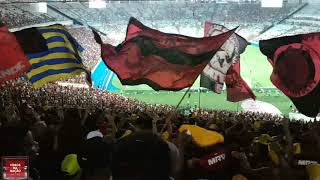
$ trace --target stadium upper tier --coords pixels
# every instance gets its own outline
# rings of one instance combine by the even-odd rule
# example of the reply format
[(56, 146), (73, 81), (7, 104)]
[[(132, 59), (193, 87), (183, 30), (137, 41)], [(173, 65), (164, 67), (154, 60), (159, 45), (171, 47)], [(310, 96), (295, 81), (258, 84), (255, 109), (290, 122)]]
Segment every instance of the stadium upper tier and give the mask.
[(56, 13), (49, 9), (47, 13), (43, 13), (37, 12), (33, 10), (30, 4), (1, 4), (0, 2), (0, 20), (4, 22), (6, 24), (11, 28), (21, 27), (31, 25), (50, 22), (55, 21), (68, 20), (68, 19)]
[(290, 17), (284, 21), (279, 24), (276, 25), (255, 39), (257, 40), (273, 38), (281, 36), (285, 36), (290, 35), (307, 33), (314, 32), (319, 32), (320, 30), (320, 4), (314, 5), (316, 4), (309, 4), (302, 9), (298, 12), (294, 14)]
[[(197, 32), (194, 35), (198, 36), (203, 34), (203, 27), (204, 21), (209, 20), (231, 26), (230, 28), (240, 25), (244, 28), (249, 27), (255, 31), (260, 31), (265, 27), (285, 17), (298, 6), (295, 4), (287, 4), (282, 8), (261, 8), (260, 4), (256, 3), (244, 4), (237, 4), (231, 3), (227, 4), (207, 3), (177, 2), (140, 2), (120, 3), (116, 2), (108, 3), (106, 8), (102, 9), (88, 9), (88, 3), (50, 3), (50, 6), (71, 17), (78, 20), (83, 23), (96, 27), (105, 32), (113, 31), (117, 33), (121, 32), (125, 32), (127, 22), (130, 16), (136, 17), (147, 25), (165, 31), (174, 31), (174, 33), (183, 33), (184, 28), (195, 28)], [(186, 35), (191, 33), (185, 32)]]
[(249, 26), (253, 29), (262, 29), (266, 26), (271, 24), (287, 16), (298, 5), (294, 4), (287, 4), (282, 8), (261, 8), (259, 3), (241, 4), (230, 3), (228, 4), (206, 3), (178, 2), (164, 1), (166, 2), (112, 2), (108, 3), (106, 8), (102, 9), (90, 9), (88, 3), (73, 2), (71, 3), (60, 3), (56, 2), (48, 3), (48, 14), (40, 13), (33, 11), (30, 4), (19, 3), (15, 4), (0, 4), (1, 17), (2, 21), (6, 22), (10, 27), (21, 27), (21, 26), (66, 19), (62, 14), (66, 15), (84, 24), (88, 24), (96, 27), (99, 26), (106, 32), (113, 28), (118, 34), (120, 30), (124, 31), (128, 20), (130, 16), (136, 17), (143, 22), (148, 25), (155, 28), (162, 28), (167, 26), (171, 26), (178, 32), (186, 26), (202, 29), (203, 21), (210, 20), (227, 25), (230, 24), (234, 27), (240, 25), (245, 27)]
[(310, 4), (302, 9), (302, 10), (293, 15), (292, 17), (287, 20), (286, 21), (287, 24), (303, 26), (306, 26), (306, 28), (311, 27), (316, 28), (316, 30), (319, 30), (320, 24), (320, 4), (314, 5), (316, 4)]
[(253, 23), (258, 23), (263, 21), (267, 22), (271, 22), (280, 18), (281, 18), (290, 12), (295, 5), (286, 4), (286, 6), (282, 8), (261, 8), (259, 3), (239, 4), (230, 3), (228, 4), (204, 3), (180, 2), (172, 2), (167, 1), (163, 2), (138, 2), (122, 3), (114, 2), (107, 4), (107, 7), (103, 9), (88, 9), (88, 3), (81, 3), (77, 2), (73, 3), (50, 3), (50, 5), (75, 18), (90, 23), (102, 22), (116, 24), (120, 21), (126, 22), (130, 16), (138, 17), (142, 21), (167, 21), (194, 20), (202, 22), (209, 19), (219, 21), (230, 22)]

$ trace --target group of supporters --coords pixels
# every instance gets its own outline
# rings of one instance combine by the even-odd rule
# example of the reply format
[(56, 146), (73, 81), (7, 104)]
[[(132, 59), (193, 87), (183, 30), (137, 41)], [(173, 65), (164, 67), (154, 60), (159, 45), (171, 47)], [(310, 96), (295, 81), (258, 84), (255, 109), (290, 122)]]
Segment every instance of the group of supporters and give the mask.
[(0, 87), (0, 155), (5, 156), (30, 156), (30, 179), (56, 180), (63, 179), (98, 180), (102, 179), (127, 180), (163, 180), (174, 179), (189, 180), (206, 179), (210, 180), (221, 179), (300, 179), (319, 178), (319, 165), (320, 135), (319, 122), (290, 121), (285, 118), (264, 114), (196, 109), (187, 113), (181, 114), (172, 107), (165, 105), (151, 105), (97, 89), (66, 87), (51, 84), (46, 87), (35, 90), (27, 83), (21, 80), (8, 82)]
[(296, 5), (285, 4), (287, 5), (281, 9), (269, 8), (261, 8), (261, 5), (258, 3), (253, 3), (251, 4), (225, 4), (219, 5), (222, 7), (220, 11), (212, 11), (215, 12), (221, 12), (219, 13), (223, 15), (218, 17), (218, 13), (216, 14), (219, 21), (226, 22), (236, 22), (240, 20), (238, 19), (243, 19), (242, 23), (245, 24), (251, 24), (249, 23), (255, 24), (260, 23), (267, 24), (271, 23), (275, 21), (278, 21), (284, 18), (293, 10), (298, 6)]
[(40, 13), (27, 9), (23, 8), (28, 6), (28, 4), (1, 4), (0, 2), (0, 20), (2, 21), (6, 24), (11, 28), (13, 28), (27, 26), (35, 24), (46, 23), (51, 21), (55, 21), (58, 20), (54, 17), (45, 13)]
[[(125, 22), (131, 16), (138, 17), (143, 21), (147, 22), (156, 20), (160, 22), (163, 21), (174, 24), (178, 21), (191, 21), (195, 22), (200, 21), (201, 23), (209, 18), (219, 22), (239, 22), (243, 24), (254, 23), (254, 24), (261, 23), (271, 23), (275, 21), (280, 20), (286, 16), (299, 5), (295, 3), (285, 3), (283, 8), (262, 8), (260, 2), (226, 3), (217, 3), (210, 1), (199, 2), (181, 1), (168, 1), (164, 2), (150, 1), (141, 1), (137, 2), (123, 3), (110, 2), (110, 5), (105, 8), (100, 10), (93, 9), (87, 10), (88, 5), (85, 3), (52, 3), (51, 5), (70, 16), (79, 20), (90, 22), (100, 19), (102, 23), (112, 23), (116, 25), (119, 22)], [(113, 22), (109, 22), (107, 21), (113, 18)]]
[[(295, 4), (285, 4), (283, 8), (278, 9), (272, 8), (262, 8), (260, 2), (252, 3), (216, 3), (209, 1), (206, 3), (180, 2), (138, 2), (124, 3), (110, 2), (110, 5), (103, 9), (88, 9), (88, 3), (78, 2), (67, 3), (55, 2), (49, 3), (50, 7), (54, 8), (66, 15), (79, 21), (85, 24), (98, 21), (108, 27), (105, 32), (109, 32), (111, 28), (119, 25), (119, 22), (126, 24), (127, 20), (130, 16), (137, 17), (143, 21), (153, 24), (160, 27), (166, 25), (173, 26), (178, 23), (189, 25), (191, 22), (195, 24), (202, 23), (207, 20), (211, 19), (218, 23), (235, 23), (245, 25), (250, 24), (255, 25), (260, 24), (269, 25), (276, 21), (281, 20), (293, 11), (299, 5)], [(6, 3), (0, 4), (1, 9), (0, 14), (1, 19), (11, 28), (22, 27), (24, 26), (55, 21), (66, 20), (66, 17), (61, 17), (61, 14), (50, 11), (51, 8), (48, 8), (48, 13), (38, 13), (35, 8), (26, 3), (15, 3), (9, 4), (6, 0)]]

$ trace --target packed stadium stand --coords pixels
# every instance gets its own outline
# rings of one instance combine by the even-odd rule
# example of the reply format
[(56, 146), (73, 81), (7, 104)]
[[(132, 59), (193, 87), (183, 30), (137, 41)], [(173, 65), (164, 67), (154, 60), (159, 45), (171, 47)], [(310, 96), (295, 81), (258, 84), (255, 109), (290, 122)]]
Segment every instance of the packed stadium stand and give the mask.
[[(260, 3), (243, 3), (239, 4), (235, 3), (221, 4), (208, 2), (204, 3), (180, 2), (168, 2), (124, 2), (120, 3), (116, 2), (109, 2), (106, 8), (102, 9), (98, 9), (88, 8), (88, 3), (80, 2), (61, 3), (57, 2), (48, 3), (48, 13), (41, 13), (34, 11), (31, 5), (23, 3), (9, 4), (0, 4), (1, 8), (1, 19), (13, 28), (20, 26), (56, 21), (70, 20), (70, 18), (85, 25), (90, 25), (115, 38), (118, 44), (123, 38), (126, 24), (129, 17), (137, 17), (147, 25), (158, 29), (175, 33), (190, 34), (197, 36), (202, 36), (203, 32), (202, 30), (203, 22), (207, 20), (226, 25), (227, 27), (232, 28), (239, 26), (238, 32), (243, 36), (250, 39), (256, 36), (266, 28), (278, 21), (283, 19), (290, 13), (294, 11), (300, 5), (287, 3), (281, 8), (261, 8)], [(310, 13), (310, 10), (306, 9), (305, 11)], [(242, 21), (238, 21), (239, 17)]]
[(318, 32), (320, 28), (320, 12), (318, 7), (313, 4), (309, 4), (305, 6), (299, 11), (273, 27), (258, 37), (257, 40), (263, 39), (267, 39), (275, 37), (277, 37), (285, 35), (291, 35), (305, 33), (314, 32)]
[[(81, 3), (77, 2), (65, 4), (59, 3), (51, 3), (50, 6), (64, 14), (80, 21), (81, 22), (98, 28), (105, 33), (114, 35), (121, 32), (123, 35), (128, 18), (132, 16), (137, 17), (142, 21), (151, 27), (175, 33), (190, 34), (190, 27), (194, 32), (191, 33), (196, 36), (200, 36), (204, 33), (201, 31), (204, 21), (209, 20), (225, 25), (231, 28), (240, 25), (241, 27), (240, 33), (247, 37), (246, 30), (250, 29), (250, 36), (256, 35), (265, 28), (287, 16), (290, 13), (297, 8), (297, 4), (287, 4), (282, 8), (261, 8), (260, 3), (248, 3), (240, 4), (234, 3), (224, 4), (210, 3), (174, 2), (167, 1), (165, 2), (154, 2), (133, 2), (127, 3), (109, 2), (106, 8), (102, 9), (87, 9), (88, 5), (87, 3)], [(123, 39), (122, 35), (117, 39)], [(239, 17), (242, 21), (238, 21)]]
[[(241, 102), (231, 104), (236, 109), (230, 110), (218, 105), (225, 103), (225, 91), (218, 95), (200, 88), (177, 92), (144, 90), (130, 90), (118, 89), (113, 92), (86, 86), (85, 74), (48, 84), (35, 90), (24, 74), (19, 78), (5, 82), (0, 85), (0, 179), (10, 174), (8, 162), (22, 163), (21, 158), (28, 158), (21, 168), (26, 173), (18, 174), (32, 180), (192, 180), (271, 180), (320, 180), (320, 123), (313, 117), (309, 117), (307, 123), (287, 97), (274, 87), (264, 87), (255, 91), (258, 99), (272, 103), (282, 107), (278, 115), (243, 110)], [(301, 0), (294, 0), (298, 3), (284, 3), (283, 8), (261, 8), (259, 1), (240, 3), (216, 3), (204, 1), (188, 1), (108, 2), (105, 9), (90, 9), (87, 2), (64, 2), (52, 1), (48, 2), (47, 14), (35, 10), (32, 3), (9, 3), (16, 0), (0, 0), (0, 20), (12, 29), (72, 21), (66, 27), (71, 34), (84, 48), (83, 63), (88, 70), (100, 69), (102, 64), (100, 47), (94, 40), (91, 26), (100, 31), (104, 42), (116, 45), (123, 40), (129, 17), (134, 16), (148, 26), (167, 32), (185, 34), (199, 37), (203, 37), (203, 24), (207, 20), (222, 24), (230, 28), (238, 27), (237, 32), (248, 40), (257, 44), (258, 40), (293, 34), (320, 31), (320, 6), (308, 4)], [(272, 69), (257, 47), (250, 46), (246, 55), (241, 57), (242, 65), (251, 66), (252, 79), (259, 79), (258, 73), (262, 74), (271, 85), (268, 71)], [(159, 100), (164, 103), (150, 103), (138, 100), (138, 96)], [(177, 103), (184, 98), (188, 102), (178, 108)], [(96, 76), (107, 76), (113, 73), (102, 71)], [(203, 105), (205, 101), (216, 106), (210, 109)], [(297, 119), (289, 119), (290, 113), (296, 115)], [(110, 84), (110, 79), (102, 78)], [(173, 101), (175, 105), (169, 105), (169, 101)], [(255, 105), (251, 109), (258, 110)], [(104, 83), (97, 86), (104, 87)], [(33, 0), (27, 2), (38, 2)]]
[(22, 27), (30, 25), (45, 23), (51, 22), (54, 21), (63, 21), (68, 19), (54, 12), (49, 9), (48, 13), (44, 13), (36, 12), (32, 7), (30, 4), (21, 3), (15, 4), (4, 4), (0, 3), (0, 19), (5, 23), (11, 28), (15, 28)]

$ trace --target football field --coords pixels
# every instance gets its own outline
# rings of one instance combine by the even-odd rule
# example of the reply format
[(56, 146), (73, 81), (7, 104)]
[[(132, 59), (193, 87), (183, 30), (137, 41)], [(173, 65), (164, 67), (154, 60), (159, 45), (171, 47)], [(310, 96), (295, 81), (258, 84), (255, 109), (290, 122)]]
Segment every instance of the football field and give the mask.
[[(144, 101), (151, 104), (168, 104), (176, 106), (182, 97), (185, 91), (175, 92), (167, 92), (163, 91), (159, 92), (149, 91), (129, 91), (123, 92), (117, 91), (117, 93), (121, 94), (128, 97)], [(233, 111), (241, 111), (242, 109), (240, 103), (234, 103), (226, 101), (226, 94), (224, 93), (220, 94), (216, 94), (211, 92), (200, 92), (200, 107), (206, 109), (230, 110)], [(259, 93), (255, 92), (258, 100), (270, 103), (277, 107), (284, 115), (288, 114), (290, 110), (290, 105), (292, 105), (291, 101), (287, 97), (282, 94), (278, 95), (273, 95), (269, 96)], [(199, 107), (199, 92), (191, 92), (189, 98), (189, 95), (186, 96), (181, 105), (181, 107), (186, 106)]]

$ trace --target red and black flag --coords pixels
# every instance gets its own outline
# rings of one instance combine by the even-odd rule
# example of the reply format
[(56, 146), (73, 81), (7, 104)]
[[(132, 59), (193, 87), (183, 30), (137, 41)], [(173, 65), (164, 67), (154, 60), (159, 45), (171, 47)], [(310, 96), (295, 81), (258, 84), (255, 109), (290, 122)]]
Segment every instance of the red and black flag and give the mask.
[(10, 32), (9, 31), (7, 27), (3, 25), (0, 25), (0, 84), (5, 81), (13, 79), (18, 77), (27, 70), (30, 66), (29, 62), (27, 58), (22, 49), (17, 41), (16, 37)]
[(292, 101), (300, 112), (305, 115), (310, 117), (314, 117), (319, 113), (320, 107), (320, 37), (320, 33), (312, 33), (308, 34), (303, 34), (292, 36), (288, 36), (265, 40), (260, 41), (260, 49), (262, 53), (268, 57), (269, 61), (273, 67), (273, 71), (270, 78), (273, 84), (292, 100)]
[(169, 34), (158, 31), (145, 26), (140, 22), (134, 18), (130, 18), (130, 19), (127, 29), (126, 40), (116, 47), (114, 47), (108, 44), (103, 44), (98, 34), (95, 32), (95, 38), (98, 43), (102, 45), (102, 58), (107, 66), (116, 73), (121, 81), (123, 85), (130, 85), (147, 84), (155, 90), (179, 90), (191, 86), (202, 71), (217, 51), (231, 35), (235, 31), (229, 31), (220, 35), (216, 36), (201, 38), (196, 38), (173, 34)]
[[(200, 86), (211, 90), (217, 93), (221, 93), (224, 83), (226, 83), (227, 89), (227, 100), (232, 102), (236, 102), (251, 98), (255, 100), (255, 96), (245, 81), (241, 78), (240, 73), (240, 54), (242, 54), (250, 43), (246, 41), (247, 40), (234, 32), (225, 43), (220, 48), (208, 64), (204, 69), (201, 75)], [(207, 21), (205, 24), (204, 33), (205, 37), (219, 35), (230, 30), (222, 25), (217, 24)]]
[(227, 100), (231, 102), (237, 102), (242, 101), (248, 99), (256, 99), (256, 97), (249, 86), (248, 85), (242, 78), (240, 75), (240, 61), (236, 62), (238, 63), (232, 65), (229, 69), (227, 73), (225, 82), (227, 87)]

